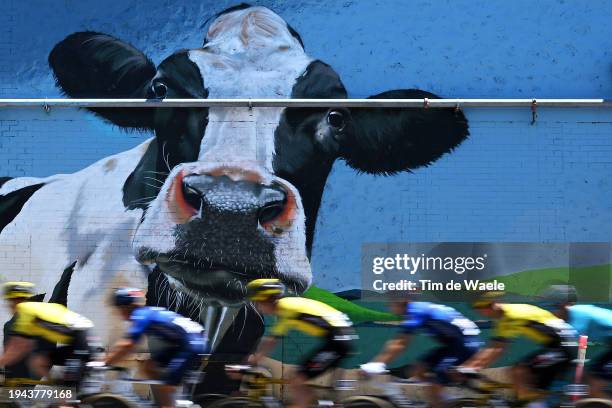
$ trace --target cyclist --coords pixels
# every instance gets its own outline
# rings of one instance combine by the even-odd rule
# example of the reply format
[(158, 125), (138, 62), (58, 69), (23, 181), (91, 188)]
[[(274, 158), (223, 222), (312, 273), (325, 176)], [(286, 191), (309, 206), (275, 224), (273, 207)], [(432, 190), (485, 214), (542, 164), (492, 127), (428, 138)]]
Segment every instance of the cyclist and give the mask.
[[(162, 308), (144, 306), (145, 296), (143, 290), (132, 288), (119, 288), (114, 291), (112, 302), (124, 320), (131, 324), (124, 338), (115, 343), (111, 351), (102, 362), (106, 365), (112, 365), (122, 360), (132, 352), (143, 336), (147, 335), (151, 351), (151, 359), (145, 364), (145, 371), (151, 379), (160, 380), (163, 384), (153, 386), (152, 390), (159, 407), (174, 407), (174, 401), (173, 397), (177, 387), (189, 372), (199, 368), (201, 357), (206, 351), (206, 341), (204, 337), (204, 329), (197, 323), (174, 312)], [(154, 341), (156, 346), (151, 347)]]
[(480, 331), (476, 324), (451, 307), (424, 301), (415, 301), (405, 296), (400, 299), (393, 299), (390, 303), (391, 311), (405, 319), (401, 324), (399, 334), (393, 339), (387, 342), (383, 350), (370, 362), (362, 365), (361, 369), (369, 374), (377, 374), (386, 371), (386, 365), (392, 361), (406, 350), (414, 335), (420, 331), (431, 335), (440, 345), (422, 358), (412, 370), (411, 375), (425, 381), (428, 377), (432, 377), (428, 389), (428, 397), (430, 406), (435, 407), (443, 406), (443, 389), (450, 381), (448, 374), (450, 368), (459, 365), (474, 355), (482, 344), (479, 338)]
[(356, 336), (352, 327), (352, 323), (345, 314), (321, 302), (300, 297), (282, 297), (285, 293), (285, 286), (277, 279), (257, 279), (247, 284), (247, 297), (252, 301), (259, 312), (265, 315), (272, 315), (279, 318), (271, 330), (271, 335), (263, 338), (258, 347), (257, 351), (249, 357), (249, 363), (258, 364), (274, 347), (278, 338), (284, 336), (291, 330), (298, 330), (308, 335), (319, 337), (325, 339), (321, 346), (306, 356), (292, 377), (289, 385), (292, 393), (293, 405), (297, 407), (308, 407), (313, 400), (314, 392), (305, 384), (308, 380), (320, 375), (332, 368), (337, 367), (340, 363), (352, 350), (352, 344)]
[(64, 366), (63, 380), (64, 384), (71, 386), (77, 386), (82, 376), (85, 365), (90, 359), (90, 350), (87, 339), (88, 333), (93, 326), (91, 321), (60, 304), (29, 301), (23, 298), (32, 291), (33, 285), (26, 282), (6, 284), (5, 293), (13, 292), (15, 297), (10, 302), (15, 314), (4, 352), (0, 357), (0, 366), (10, 366), (30, 355), (29, 359), (30, 367), (34, 375), (39, 377), (47, 376), (52, 366)]
[(590, 395), (595, 398), (611, 398), (610, 394), (606, 390), (612, 382), (612, 309), (583, 304), (577, 305), (577, 292), (574, 286), (568, 285), (552, 285), (542, 293), (542, 298), (552, 310), (555, 315), (564, 320), (577, 330), (579, 334), (587, 335), (589, 340), (599, 342), (606, 345), (606, 350), (589, 365), (587, 381), (589, 385)]
[(569, 368), (577, 352), (577, 338), (576, 331), (565, 322), (544, 309), (528, 304), (510, 304), (500, 302), (504, 292), (487, 292), (473, 303), (473, 307), (482, 314), (494, 320), (494, 336), (487, 346), (464, 364), (462, 368), (481, 369), (486, 368), (502, 355), (511, 341), (519, 337), (525, 337), (539, 344), (543, 347), (512, 366), (511, 373), (512, 381), (515, 394), (519, 401), (530, 401), (541, 397), (540, 391), (547, 389), (555, 378), (565, 373)]
[[(7, 302), (12, 315), (11, 319), (4, 324), (4, 332), (3, 345), (6, 349), (10, 337), (12, 333), (12, 328), (14, 324), (16, 307), (19, 303), (26, 301), (35, 294), (33, 284), (29, 282), (8, 282), (3, 285), (3, 297)], [(28, 358), (26, 358), (6, 367), (5, 378), (26, 378), (37, 379), (40, 377), (32, 375), (28, 366)]]

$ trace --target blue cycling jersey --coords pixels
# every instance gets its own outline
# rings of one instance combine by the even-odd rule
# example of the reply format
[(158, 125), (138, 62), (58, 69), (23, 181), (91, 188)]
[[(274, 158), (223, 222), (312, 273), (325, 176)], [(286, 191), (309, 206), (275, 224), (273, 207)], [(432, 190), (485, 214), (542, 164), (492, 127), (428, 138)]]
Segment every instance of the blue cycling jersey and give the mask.
[(609, 341), (612, 337), (612, 310), (592, 305), (574, 305), (569, 308), (569, 324), (576, 329), (579, 334), (588, 336), (590, 341)]
[(137, 342), (144, 334), (161, 339), (165, 342), (179, 346), (193, 343), (195, 339), (203, 339), (203, 329), (201, 325), (189, 319), (169, 310), (157, 307), (139, 307), (134, 310), (129, 318), (131, 325), (127, 332), (127, 337)]
[(436, 338), (441, 343), (454, 346), (459, 345), (474, 347), (480, 345), (479, 338), (480, 331), (476, 324), (451, 307), (444, 305), (436, 304), (429, 302), (409, 302), (406, 308), (406, 319), (401, 325), (401, 332), (411, 334), (418, 330), (422, 330)]

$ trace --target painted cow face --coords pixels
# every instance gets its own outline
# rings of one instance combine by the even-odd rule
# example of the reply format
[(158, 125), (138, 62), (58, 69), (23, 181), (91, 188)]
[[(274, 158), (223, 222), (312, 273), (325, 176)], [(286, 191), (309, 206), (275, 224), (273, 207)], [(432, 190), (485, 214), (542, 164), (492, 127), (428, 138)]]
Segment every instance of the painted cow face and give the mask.
[[(459, 144), (469, 134), (464, 114), (445, 109), (418, 109), (204, 108), (110, 109), (90, 109), (108, 121), (125, 128), (150, 129), (156, 136), (123, 187), (125, 209), (144, 211), (133, 245), (138, 261), (158, 267), (176, 288), (208, 301), (229, 304), (243, 301), (245, 282), (258, 277), (280, 277), (294, 292), (301, 292), (311, 283), (310, 256), (316, 218), (326, 180), (334, 161), (341, 158), (357, 170), (370, 173), (391, 174), (429, 164)], [(48, 59), (60, 87), (68, 96), (82, 98), (347, 98), (347, 92), (335, 71), (323, 62), (309, 58), (298, 35), (282, 18), (264, 7), (237, 6), (220, 14), (211, 24), (203, 48), (175, 52), (156, 67), (141, 51), (108, 35), (85, 31), (70, 35), (53, 49)], [(398, 90), (381, 93), (374, 98), (436, 98), (430, 93), (417, 90)]]

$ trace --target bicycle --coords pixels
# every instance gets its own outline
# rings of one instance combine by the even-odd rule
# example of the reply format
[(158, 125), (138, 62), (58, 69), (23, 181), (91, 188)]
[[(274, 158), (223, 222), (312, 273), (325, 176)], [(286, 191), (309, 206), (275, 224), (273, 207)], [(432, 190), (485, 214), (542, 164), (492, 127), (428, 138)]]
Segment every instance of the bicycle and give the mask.
[(357, 395), (346, 398), (341, 403), (344, 408), (426, 408), (427, 404), (421, 401), (412, 400), (405, 395), (400, 386), (403, 385), (421, 385), (426, 383), (420, 381), (416, 381), (405, 379), (401, 379), (393, 377), (392, 380), (376, 381), (377, 376), (369, 376), (368, 378), (375, 387), (382, 390), (382, 395)]
[[(227, 397), (211, 404), (209, 408), (241, 408), (245, 407), (256, 408), (278, 408), (282, 406), (281, 402), (271, 395), (271, 385), (286, 385), (289, 381), (282, 379), (272, 378), (269, 372), (246, 365), (228, 366), (228, 371), (240, 374), (244, 378), (247, 390), (247, 396)], [(337, 403), (330, 401), (319, 401), (319, 406), (339, 406), (345, 408), (424, 408), (428, 406), (425, 402), (410, 400), (402, 391), (399, 386), (409, 384), (421, 385), (427, 383), (419, 381), (395, 379), (391, 381), (376, 381), (375, 385), (382, 390), (382, 395), (359, 395), (346, 398)], [(472, 403), (473, 399), (455, 399), (449, 407), (486, 406), (501, 408), (509, 407), (509, 405), (461, 405), (468, 401)], [(354, 389), (349, 385), (355, 380), (338, 380), (335, 387), (317, 387), (339, 390)], [(484, 397), (480, 402), (489, 402), (490, 398)], [(510, 389), (511, 385), (505, 385), (499, 389)]]
[[(83, 382), (80, 389), (79, 398), (83, 404), (93, 408), (123, 408), (156, 407), (152, 401), (141, 398), (133, 391), (131, 385), (135, 384), (152, 385), (160, 385), (164, 383), (160, 381), (127, 377), (130, 370), (122, 367), (111, 367), (103, 366), (101, 367), (91, 367), (89, 374)], [(186, 379), (183, 385), (183, 389), (175, 399), (175, 406), (178, 408), (197, 407), (189, 397), (186, 388), (196, 383), (199, 379), (199, 373), (194, 372), (187, 375)], [(118, 372), (118, 377), (110, 382), (104, 377), (107, 372)]]
[(271, 385), (285, 385), (289, 383), (288, 380), (272, 378), (269, 372), (261, 368), (254, 367), (247, 365), (227, 365), (226, 370), (230, 373), (241, 375), (245, 382), (247, 389), (247, 396), (234, 396), (224, 398), (212, 403), (209, 408), (234, 408), (243, 407), (282, 408), (282, 403), (272, 396), (271, 389)]
[[(283, 379), (273, 378), (269, 371), (261, 367), (254, 367), (247, 365), (227, 365), (228, 372), (241, 375), (245, 383), (247, 392), (247, 396), (240, 396), (226, 397), (211, 404), (208, 408), (229, 408), (248, 407), (278, 408), (282, 407), (282, 403), (272, 395), (272, 391), (271, 387), (274, 385), (287, 385), (290, 381)], [(335, 384), (331, 386), (321, 385), (309, 385), (318, 390), (338, 392), (353, 389), (349, 386), (355, 381), (349, 380), (336, 380), (334, 375), (331, 383)], [(316, 406), (325, 407), (343, 406), (342, 401), (338, 404), (331, 399), (318, 399)]]
[[(576, 401), (571, 400), (575, 396), (582, 397), (587, 394), (586, 386), (573, 384), (559, 391), (547, 391), (531, 401), (512, 401), (512, 384), (498, 382), (476, 372), (466, 373), (467, 379), (450, 385), (451, 388), (466, 389), (473, 392), (475, 396), (448, 399), (444, 405), (448, 408), (474, 408), (478, 407), (501, 408), (526, 407), (549, 407), (543, 400), (552, 396), (561, 397), (562, 403), (559, 407), (568, 408), (612, 408), (612, 401), (607, 400), (587, 398)], [(394, 378), (384, 381), (376, 380), (376, 376), (369, 376), (369, 380), (378, 388), (382, 390), (382, 394), (357, 395), (343, 400), (341, 405), (345, 408), (424, 408), (428, 406), (425, 402), (412, 400), (403, 393), (400, 386), (408, 384), (415, 385), (426, 385), (426, 382)], [(379, 378), (388, 373), (383, 373)]]
[(512, 389), (512, 384), (499, 382), (489, 378), (475, 371), (469, 370), (460, 370), (466, 379), (458, 384), (459, 386), (475, 392), (477, 395), (473, 397), (457, 399), (449, 402), (447, 408), (483, 407), (500, 408), (525, 407), (541, 407), (543, 408), (551, 406), (546, 401), (552, 397), (556, 397), (560, 402), (559, 407), (566, 408), (612, 408), (612, 401), (608, 400), (591, 398), (573, 400), (573, 397), (582, 397), (587, 395), (587, 386), (580, 384), (570, 384), (560, 390), (544, 391), (538, 396), (526, 401), (516, 401), (509, 397), (509, 393)]

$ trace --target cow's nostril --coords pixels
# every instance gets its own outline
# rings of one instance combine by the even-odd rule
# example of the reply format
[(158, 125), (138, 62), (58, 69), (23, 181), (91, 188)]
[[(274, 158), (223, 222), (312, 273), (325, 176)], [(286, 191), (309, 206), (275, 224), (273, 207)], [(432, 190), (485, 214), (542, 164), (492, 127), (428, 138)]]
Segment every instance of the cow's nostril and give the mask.
[(285, 206), (284, 200), (279, 202), (269, 203), (260, 209), (258, 213), (258, 220), (260, 224), (264, 224), (273, 220), (276, 218), (282, 213)]
[(196, 210), (200, 210), (202, 204), (203, 198), (201, 192), (189, 185), (188, 181), (184, 180), (182, 184), (182, 191), (185, 202), (191, 207)]
[(261, 225), (265, 224), (273, 220), (283, 213), (287, 203), (287, 195), (281, 186), (274, 186), (272, 187), (267, 187), (262, 190), (261, 199), (261, 206), (258, 212), (258, 220)]

